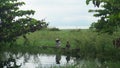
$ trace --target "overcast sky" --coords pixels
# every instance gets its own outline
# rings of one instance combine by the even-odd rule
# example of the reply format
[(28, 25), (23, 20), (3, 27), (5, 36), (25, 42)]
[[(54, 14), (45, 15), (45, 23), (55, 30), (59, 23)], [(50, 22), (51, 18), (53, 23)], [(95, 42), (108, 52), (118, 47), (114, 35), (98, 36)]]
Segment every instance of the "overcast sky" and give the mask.
[(35, 15), (33, 17), (40, 20), (43, 19), (45, 19), (48, 23), (49, 21), (49, 26), (52, 27), (67, 28), (88, 28), (92, 22), (96, 21), (98, 19), (94, 17), (93, 18), (93, 13), (88, 13), (89, 8), (90, 9), (92, 9), (95, 7), (92, 4), (88, 5), (86, 5), (85, 1), (87, 0), (21, 0), (19, 1), (23, 1), (27, 4), (23, 6), (22, 5), (21, 9), (28, 10), (28, 9), (32, 9), (36, 11)]

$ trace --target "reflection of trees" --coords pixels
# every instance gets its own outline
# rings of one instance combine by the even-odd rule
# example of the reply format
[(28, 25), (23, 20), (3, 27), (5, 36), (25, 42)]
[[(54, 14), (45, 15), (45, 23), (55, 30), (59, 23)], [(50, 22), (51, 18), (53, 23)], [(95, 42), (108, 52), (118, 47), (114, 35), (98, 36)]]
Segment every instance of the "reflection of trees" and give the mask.
[(40, 62), (39, 58), (39, 54), (37, 55), (33, 55), (34, 64), (35, 63), (39, 63)]
[(22, 56), (24, 57), (24, 62), (23, 62), (25, 65), (26, 61), (27, 63), (30, 58), (30, 54), (26, 53)]
[(78, 55), (76, 55), (74, 61), (74, 66), (78, 66), (80, 63), (80, 56)]
[(24, 55), (21, 53), (15, 52), (17, 53), (9, 52), (1, 52), (0, 55), (0, 68), (5, 68), (3, 67), (8, 68), (17, 68), (21, 67), (22, 64), (17, 65), (18, 58), (19, 59)]
[(0, 61), (0, 67), (2, 68), (6, 67), (7, 68), (17, 68), (21, 67), (21, 65), (17, 65), (16, 63), (16, 59), (14, 59), (11, 55), (9, 59), (8, 57), (8, 60), (4, 61)]
[(39, 55), (35, 54), (29, 54), (27, 53), (23, 55), (24, 59), (24, 63), (23, 61), (24, 65), (25, 63), (29, 62), (29, 60), (33, 59), (34, 61), (32, 62), (38, 63), (39, 61)]
[[(22, 53), (16, 52), (18, 53), (10, 52), (0, 52), (0, 68), (4, 68), (4, 67), (9, 68), (13, 67), (11, 68), (18, 68), (22, 65), (26, 65), (24, 64), (29, 62), (29, 60), (33, 60), (35, 61), (31, 61), (37, 64), (40, 63), (39, 58), (39, 54), (34, 54), (26, 53)], [(19, 60), (23, 60), (22, 62), (19, 62)], [(22, 59), (22, 58), (23, 58), (24, 59)], [(18, 65), (17, 66), (17, 64), (18, 64)]]

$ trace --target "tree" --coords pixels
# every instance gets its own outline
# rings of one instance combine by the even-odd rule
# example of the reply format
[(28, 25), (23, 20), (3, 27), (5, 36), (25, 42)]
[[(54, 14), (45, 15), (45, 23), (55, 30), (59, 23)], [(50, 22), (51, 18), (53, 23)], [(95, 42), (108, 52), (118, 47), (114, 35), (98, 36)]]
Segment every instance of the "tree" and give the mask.
[(102, 7), (102, 9), (94, 10), (89, 10), (89, 12), (93, 12), (97, 13), (93, 15), (96, 17), (100, 17), (100, 19), (96, 22), (95, 22), (91, 25), (93, 26), (91, 27), (96, 29), (96, 31), (104, 33), (102, 32), (105, 32), (111, 34), (115, 31), (117, 31), (117, 30), (120, 26), (120, 3), (119, 5), (120, 1), (120, 0), (86, 0), (86, 2), (88, 5), (90, 1), (92, 1), (94, 5), (98, 7)]
[(37, 20), (33, 18), (30, 17), (30, 15), (34, 15), (35, 11), (31, 10), (27, 10), (23, 11), (25, 10), (20, 10), (19, 7), (24, 5), (25, 4), (24, 2), (20, 2), (17, 0), (0, 0), (0, 42), (11, 42), (16, 40), (18, 36), (24, 35), (30, 32), (35, 32), (33, 31), (39, 30), (44, 27), (47, 27), (48, 24), (43, 20)]

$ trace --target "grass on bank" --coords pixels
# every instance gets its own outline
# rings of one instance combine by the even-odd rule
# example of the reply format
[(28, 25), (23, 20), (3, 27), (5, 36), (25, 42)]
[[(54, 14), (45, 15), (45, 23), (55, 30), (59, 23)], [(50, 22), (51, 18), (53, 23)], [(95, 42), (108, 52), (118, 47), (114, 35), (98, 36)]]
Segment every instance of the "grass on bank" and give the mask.
[[(33, 33), (27, 34), (28, 41), (29, 43), (24, 44), (25, 42), (23, 41), (25, 41), (22, 36), (18, 38), (16, 44), (14, 45), (10, 48), (9, 45), (11, 44), (7, 43), (5, 44), (7, 45), (0, 45), (3, 46), (2, 49), (4, 51), (9, 51), (17, 54), (18, 52), (34, 54), (41, 53), (52, 54), (61, 53), (59, 52), (55, 52), (58, 50), (49, 49), (45, 49), (45, 50), (38, 47), (43, 46), (55, 46), (55, 39), (58, 38), (61, 40), (61, 47), (65, 47), (67, 39), (68, 41), (69, 39), (71, 46), (71, 48), (80, 48), (80, 50), (78, 53), (78, 55), (82, 56), (79, 58), (84, 58), (86, 59), (90, 57), (94, 58), (98, 58), (101, 62), (103, 61), (107, 61), (100, 67), (98, 68), (107, 68), (105, 67), (108, 66), (110, 67), (108, 68), (114, 68), (112, 67), (116, 68), (120, 67), (119, 65), (120, 57), (119, 58), (120, 54), (120, 50), (119, 48), (115, 49), (112, 43), (113, 39), (120, 37), (120, 32), (117, 32), (112, 35), (104, 34), (99, 34), (90, 30), (84, 30), (80, 29), (82, 30), (67, 30), (53, 31), (45, 30), (37, 31)], [(97, 68), (99, 67), (96, 66), (94, 61), (86, 61), (84, 65), (80, 66), (82, 68)], [(78, 66), (67, 65), (69, 66), (66, 66), (66, 68), (77, 68), (77, 67), (79, 68), (79, 64)], [(61, 67), (59, 68), (65, 68), (63, 67), (65, 66)], [(77, 54), (75, 53), (77, 52), (73, 53), (73, 54)], [(58, 67), (54, 67), (52, 68), (56, 68)]]
[[(45, 30), (37, 31), (33, 33), (27, 34), (28, 42), (29, 43), (26, 43), (22, 36), (18, 38), (16, 44), (18, 44), (12, 47), (13, 49), (17, 49), (17, 51), (23, 51), (34, 52), (32, 53), (37, 52), (42, 52), (40, 48), (38, 47), (41, 46), (55, 46), (55, 39), (58, 38), (61, 40), (61, 47), (65, 47), (67, 39), (70, 42), (71, 46), (71, 48), (80, 48), (80, 51), (78, 52), (77, 53), (78, 54), (84, 57), (89, 57), (87, 56), (95, 58), (96, 57), (103, 59), (116, 59), (120, 60), (120, 58), (117, 56), (120, 56), (120, 49), (118, 48), (119, 49), (114, 48), (113, 44), (112, 43), (113, 39), (120, 37), (120, 32), (117, 32), (112, 35), (104, 34), (99, 34), (96, 32), (94, 32), (90, 30), (84, 29), (80, 29), (82, 30), (67, 30), (53, 31)], [(46, 49), (46, 51), (44, 50), (42, 51), (49, 52), (47, 53), (54, 52), (54, 50), (50, 49)], [(73, 53), (73, 54), (77, 54), (75, 53)], [(25, 43), (27, 44), (24, 44)], [(9, 51), (9, 48), (8, 49)]]

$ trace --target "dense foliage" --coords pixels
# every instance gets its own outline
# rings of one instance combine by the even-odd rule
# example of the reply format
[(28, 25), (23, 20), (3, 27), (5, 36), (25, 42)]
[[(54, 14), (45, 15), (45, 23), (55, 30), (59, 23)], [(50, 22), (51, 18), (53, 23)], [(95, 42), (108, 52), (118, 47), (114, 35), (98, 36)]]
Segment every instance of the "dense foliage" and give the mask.
[(95, 10), (89, 10), (89, 12), (93, 12), (97, 13), (93, 15), (96, 17), (100, 17), (100, 19), (96, 22), (93, 23), (91, 27), (91, 28), (95, 28), (97, 30), (95, 31), (102, 32), (106, 32), (111, 34), (116, 31), (117, 31), (117, 30), (120, 26), (120, 3), (119, 5), (120, 1), (120, 0), (90, 0), (86, 0), (86, 2), (88, 5), (90, 1), (92, 1), (95, 6), (100, 7), (101, 7), (101, 9)]
[(41, 20), (37, 20), (35, 19), (30, 17), (30, 15), (34, 15), (35, 11), (31, 10), (27, 10), (23, 11), (25, 10), (21, 10), (20, 11), (19, 6), (23, 6), (25, 4), (24, 2), (20, 2), (17, 0), (0, 0), (0, 42), (5, 41), (3, 42), (8, 42), (15, 41), (18, 36), (25, 35), (26, 33), (33, 32), (42, 28), (42, 27), (46, 27), (47, 25), (45, 21), (43, 20), (39, 21)]

